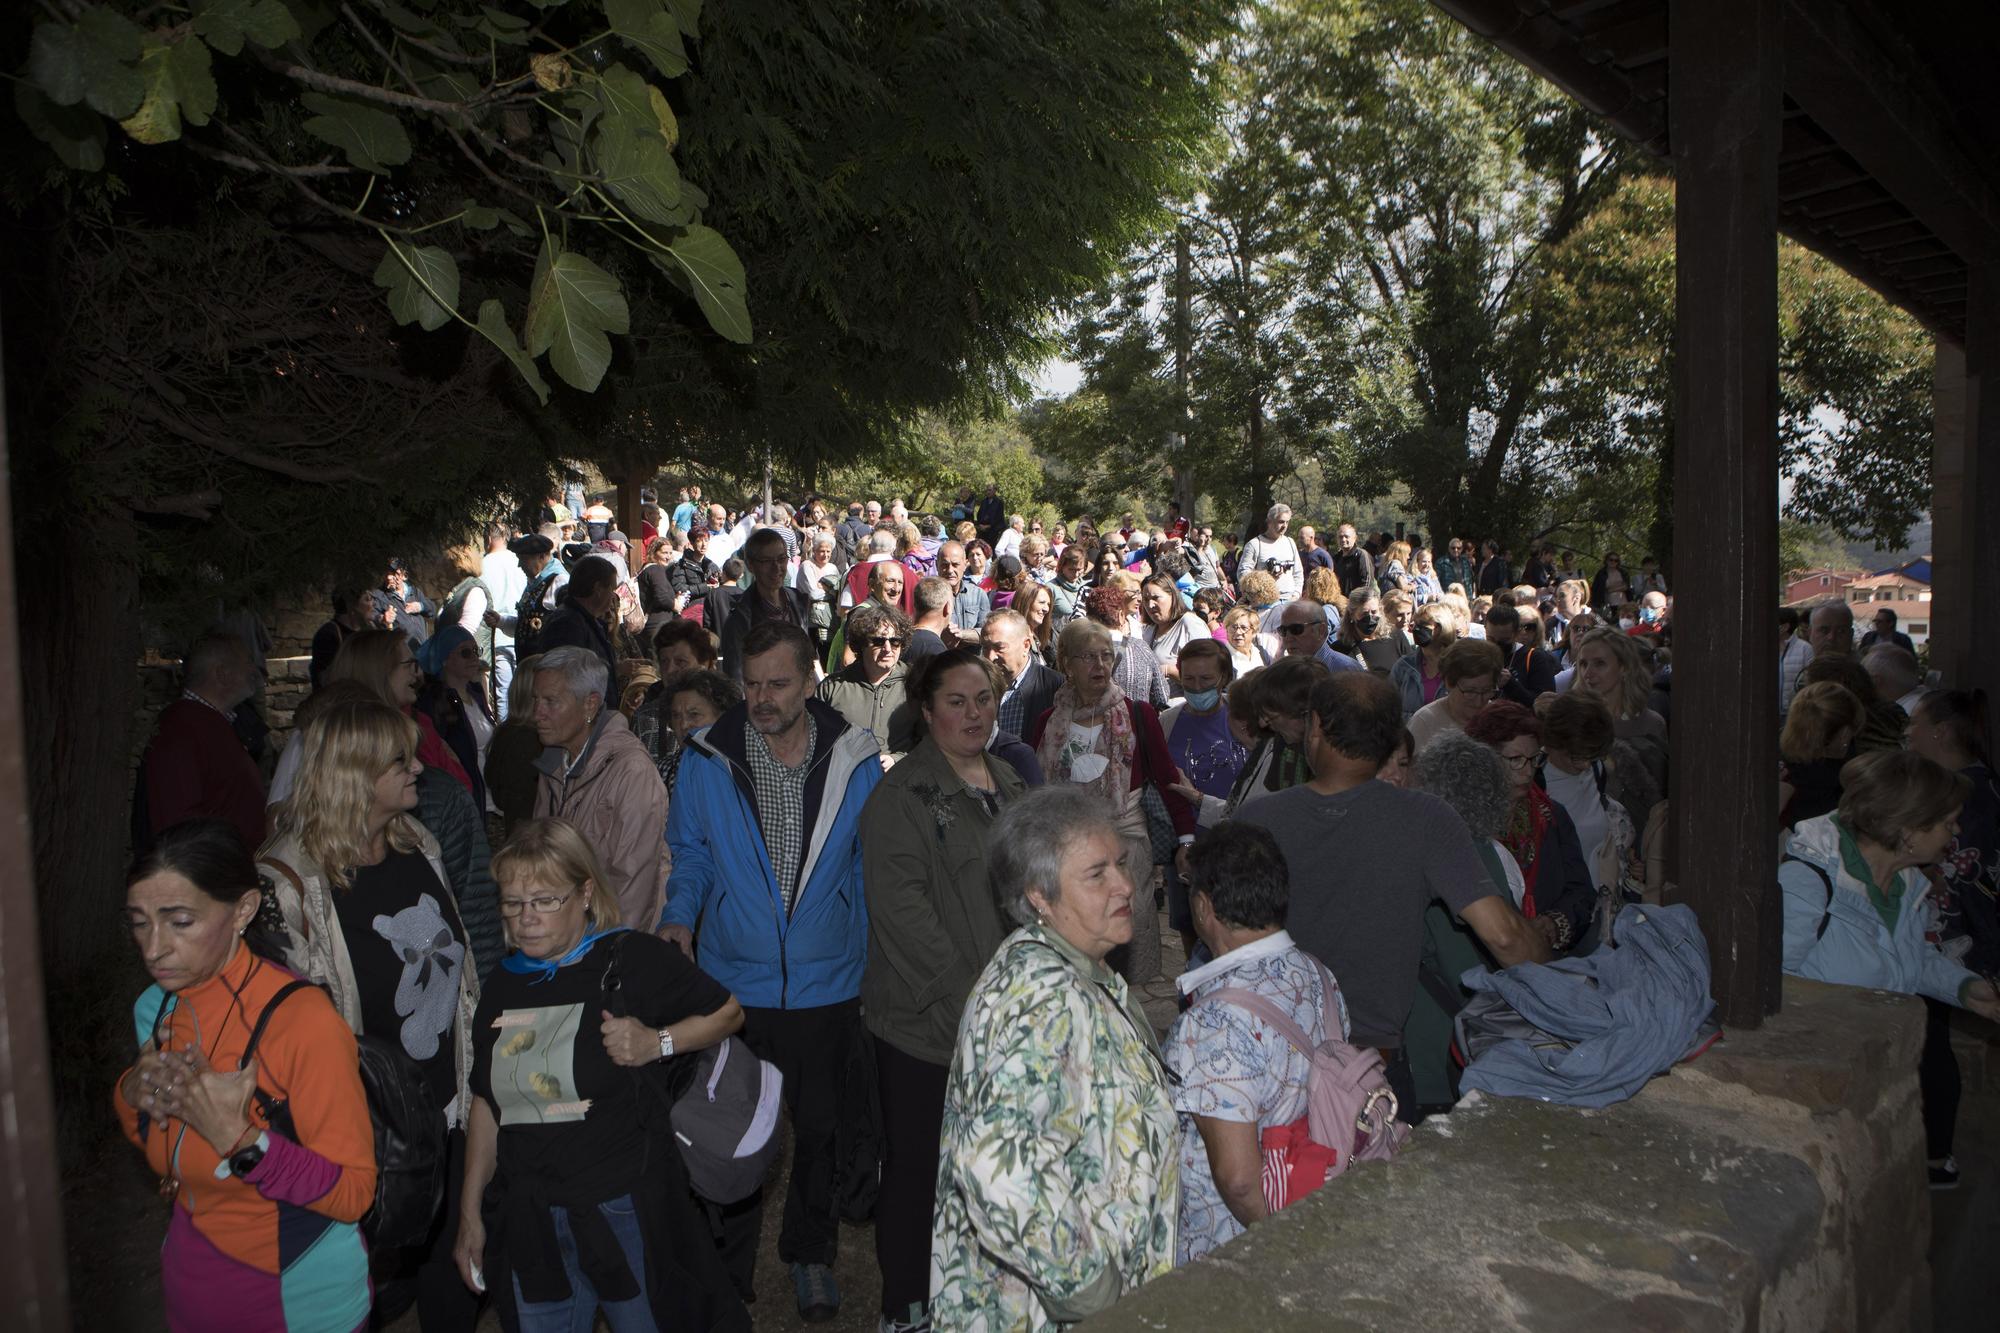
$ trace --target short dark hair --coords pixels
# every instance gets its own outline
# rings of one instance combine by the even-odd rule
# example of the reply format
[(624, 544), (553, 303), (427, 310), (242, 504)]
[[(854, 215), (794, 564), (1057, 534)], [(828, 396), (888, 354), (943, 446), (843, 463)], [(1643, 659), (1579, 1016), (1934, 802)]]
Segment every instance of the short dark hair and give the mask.
[(1003, 689), (999, 670), (979, 652), (969, 648), (957, 647), (920, 659), (907, 678), (905, 684), (906, 699), (920, 711), (932, 706), (945, 674), (956, 668), (968, 666), (978, 668), (994, 691), (996, 700)]
[(593, 596), (602, 589), (618, 583), (618, 573), (609, 559), (590, 557), (577, 561), (566, 588), (565, 598), (572, 602), (580, 598)]
[(1286, 922), (1289, 903), (1289, 869), (1274, 834), (1262, 827), (1233, 819), (1216, 826), (1189, 849), (1189, 894), (1206, 896), (1218, 920), (1233, 927), (1250, 930), (1282, 927)]
[(782, 648), (787, 648), (794, 653), (800, 670), (810, 677), (814, 669), (815, 655), (811, 640), (803, 630), (795, 625), (773, 621), (764, 621), (751, 629), (743, 641), (742, 661)]
[(1405, 729), (1400, 694), (1388, 681), (1368, 672), (1349, 671), (1332, 674), (1314, 686), (1311, 696), (1311, 710), (1324, 740), (1342, 755), (1354, 759), (1371, 761), (1378, 767), (1386, 762), (1399, 750)]
[(1795, 631), (1801, 623), (1802, 617), (1797, 609), (1789, 606), (1779, 607), (1777, 615), (1777, 622), (1780, 627), (1789, 630)]
[[(160, 832), (151, 845), (129, 864), (126, 887), (165, 872), (180, 875), (209, 899), (234, 906), (247, 893), (263, 891), (251, 850), (235, 826), (219, 818), (196, 817), (175, 823)], [(270, 893), (264, 891), (258, 911), (242, 935), (251, 952), (271, 962), (284, 961), (287, 941), (279, 928), (275, 902)]]
[(1571, 691), (1551, 696), (1541, 710), (1542, 741), (1545, 745), (1579, 759), (1595, 761), (1608, 755), (1616, 739), (1612, 714), (1604, 702), (1588, 694)]
[(1227, 687), (1235, 678), (1234, 663), (1229, 650), (1219, 641), (1212, 638), (1195, 638), (1184, 645), (1177, 655), (1177, 662), (1210, 660), (1218, 669), (1222, 686)]
[(743, 701), (743, 692), (735, 682), (720, 672), (710, 668), (697, 668), (672, 674), (662, 682), (659, 698), (663, 709), (671, 709), (673, 699), (681, 693), (690, 692), (696, 693), (708, 702), (719, 712), (725, 712)]
[(1512, 603), (1495, 601), (1485, 614), (1484, 624), (1493, 627), (1517, 629), (1521, 622), (1521, 616), (1519, 611)]
[(912, 627), (908, 619), (896, 608), (870, 600), (862, 602), (851, 610), (845, 623), (847, 643), (851, 646), (878, 633), (886, 626), (897, 639), (907, 642), (912, 632)]
[(656, 661), (671, 647), (680, 644), (687, 645), (700, 665), (711, 666), (717, 661), (717, 649), (713, 635), (700, 624), (687, 619), (675, 619), (661, 624), (654, 632), (653, 650)]
[(789, 549), (780, 530), (772, 527), (762, 527), (751, 533), (744, 543), (742, 550), (747, 558), (753, 548), (767, 548), (774, 545), (788, 553)]
[(1326, 667), (1314, 658), (1300, 657), (1285, 657), (1263, 669), (1258, 682), (1256, 698), (1259, 711), (1290, 717), (1303, 716), (1311, 710), (1317, 686), (1324, 683), (1329, 673)]

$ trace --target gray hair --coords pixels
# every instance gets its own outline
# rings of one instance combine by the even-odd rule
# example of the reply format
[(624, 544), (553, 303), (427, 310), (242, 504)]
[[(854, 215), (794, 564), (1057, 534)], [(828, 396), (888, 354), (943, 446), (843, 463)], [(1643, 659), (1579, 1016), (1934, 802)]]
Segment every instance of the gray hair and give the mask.
[(1272, 505), (1267, 511), (1266, 522), (1268, 523), (1281, 517), (1287, 518), (1291, 517), (1293, 511), (1288, 505), (1281, 503)]
[(550, 673), (563, 677), (571, 694), (581, 703), (594, 693), (602, 700), (609, 700), (609, 669), (600, 657), (586, 649), (569, 645), (547, 650), (531, 660), (537, 673)]
[(1411, 786), (1443, 801), (1463, 820), (1475, 841), (1482, 844), (1497, 838), (1507, 825), (1514, 799), (1509, 772), (1497, 751), (1458, 731), (1437, 737), (1417, 757), (1411, 772)]
[(869, 552), (874, 555), (889, 556), (894, 554), (897, 541), (894, 533), (878, 529), (869, 537)]
[(1050, 904), (1061, 900), (1060, 874), (1063, 857), (1079, 838), (1100, 830), (1120, 838), (1115, 811), (1106, 800), (1068, 784), (1035, 788), (1005, 806), (988, 836), (988, 881), (1001, 917), (1017, 925), (1028, 925), (1037, 917), (1027, 898), (1030, 890), (1037, 889)]
[(1915, 656), (1898, 645), (1891, 643), (1879, 643), (1869, 651), (1863, 661), (1864, 667), (1875, 680), (1884, 697), (1904, 695), (1916, 687), (1922, 682), (1922, 674)]

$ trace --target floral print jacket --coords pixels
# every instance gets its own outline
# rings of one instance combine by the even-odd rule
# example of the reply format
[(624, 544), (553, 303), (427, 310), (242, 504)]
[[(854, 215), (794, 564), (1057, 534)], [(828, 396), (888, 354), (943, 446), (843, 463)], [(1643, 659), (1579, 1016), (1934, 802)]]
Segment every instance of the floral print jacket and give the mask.
[(1177, 1119), (1151, 1027), (1121, 978), (1042, 926), (1028, 926), (1011, 933), (985, 968), (972, 992), (959, 1029), (946, 1096), (931, 1266), (931, 1323), (939, 1333), (1056, 1329), (1098, 1312), (1174, 1264), (1178, 1202)]

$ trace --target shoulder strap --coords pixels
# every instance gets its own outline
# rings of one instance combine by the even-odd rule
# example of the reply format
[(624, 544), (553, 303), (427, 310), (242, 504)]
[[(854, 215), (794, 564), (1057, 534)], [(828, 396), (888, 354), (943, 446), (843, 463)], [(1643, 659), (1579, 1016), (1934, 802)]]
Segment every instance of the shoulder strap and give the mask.
[(1318, 1049), (1293, 1018), (1269, 998), (1241, 988), (1227, 988), (1204, 998), (1217, 1001), (1252, 1013), (1263, 1019), (1301, 1053), (1309, 1057)]
[(296, 978), (279, 989), (266, 1004), (257, 1018), (239, 1061), (238, 1068), (242, 1069), (248, 1066), (274, 1013), (285, 1000), (298, 991), (313, 988), (315, 983)]
[(1830, 923), (1834, 891), (1832, 879), (1823, 868), (1808, 860), (1787, 854), (1781, 857), (1781, 862), (1793, 862), (1805, 865), (1821, 878), (1826, 890), (1826, 901), (1822, 916), (1815, 932), (1815, 940), (1822, 939)]
[(296, 871), (285, 862), (274, 857), (261, 857), (257, 864), (276, 870), (288, 880), (298, 895), (300, 902), (300, 915), (301, 929), (306, 938), (310, 939), (312, 931), (310, 915), (305, 906), (306, 893), (302, 880)]

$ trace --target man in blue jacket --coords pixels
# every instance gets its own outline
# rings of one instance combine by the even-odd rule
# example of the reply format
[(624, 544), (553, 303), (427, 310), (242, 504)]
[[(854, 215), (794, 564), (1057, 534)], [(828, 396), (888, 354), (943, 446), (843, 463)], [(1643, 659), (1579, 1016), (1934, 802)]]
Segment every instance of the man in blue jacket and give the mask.
[[(860, 1038), (859, 993), (866, 951), (867, 921), (857, 820), (882, 773), (877, 744), (812, 696), (814, 652), (806, 632), (791, 624), (764, 620), (742, 638), (744, 701), (686, 741), (666, 828), (673, 865), (660, 932), (693, 955), (702, 969), (731, 990), (745, 1010), (744, 1040), (782, 1072), (795, 1138), (790, 1184), (779, 1242), (779, 1257), (791, 1265), (800, 1316), (809, 1323), (832, 1319), (840, 1297), (832, 1272), (838, 1238), (834, 1187), (836, 1130), (850, 1050)], [(740, 1291), (751, 1291), (762, 1195), (724, 1213), (724, 1257)]]

